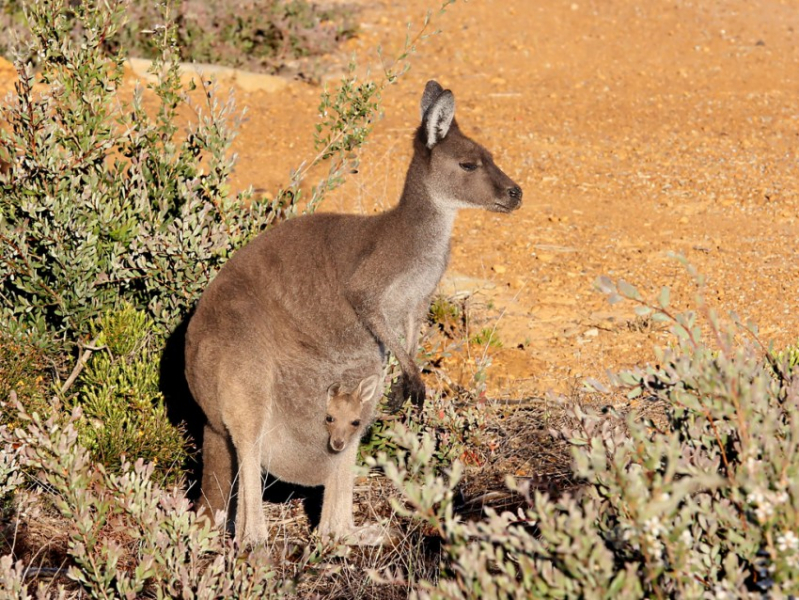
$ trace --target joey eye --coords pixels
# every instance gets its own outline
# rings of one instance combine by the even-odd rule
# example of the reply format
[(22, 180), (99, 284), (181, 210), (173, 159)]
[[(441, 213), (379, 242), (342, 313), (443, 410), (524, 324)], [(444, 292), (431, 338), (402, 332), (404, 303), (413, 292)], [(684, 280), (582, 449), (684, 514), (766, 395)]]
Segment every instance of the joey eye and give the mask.
[(459, 163), (460, 168), (467, 172), (471, 172), (475, 171), (478, 167), (479, 166), (475, 163), (469, 162), (461, 162), (463, 163)]
[(332, 423), (334, 422), (334, 418), (330, 415), (327, 415), (326, 418), (326, 422), (328, 423)]
[(355, 427), (359, 427), (360, 423), (360, 420), (355, 420), (353, 421), (352, 422), (352, 426)]

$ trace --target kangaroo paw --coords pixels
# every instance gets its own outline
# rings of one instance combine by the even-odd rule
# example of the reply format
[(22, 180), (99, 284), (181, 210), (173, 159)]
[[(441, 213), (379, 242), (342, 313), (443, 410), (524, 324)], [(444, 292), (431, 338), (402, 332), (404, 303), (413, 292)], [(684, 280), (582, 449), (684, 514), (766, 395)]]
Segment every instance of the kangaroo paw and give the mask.
[(426, 393), (425, 387), (423, 381), (418, 377), (412, 377), (402, 374), (392, 385), (389, 394), (389, 398), (387, 405), (389, 412), (394, 413), (401, 409), (406, 400), (410, 399), (415, 406), (422, 406), (424, 402)]
[(408, 389), (407, 396), (415, 406), (419, 407), (423, 406), (426, 396), (426, 389), (424, 383), (419, 376), (413, 378), (409, 378), (407, 385)]

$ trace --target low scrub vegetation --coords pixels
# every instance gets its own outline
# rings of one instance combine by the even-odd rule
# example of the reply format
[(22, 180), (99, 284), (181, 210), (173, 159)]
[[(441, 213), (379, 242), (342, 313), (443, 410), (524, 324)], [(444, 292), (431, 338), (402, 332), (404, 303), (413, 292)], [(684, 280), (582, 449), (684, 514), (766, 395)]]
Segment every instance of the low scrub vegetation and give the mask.
[[(656, 350), (656, 364), (588, 383), (585, 392), (535, 411), (534, 434), (521, 436), (547, 447), (546, 461), (535, 462), (538, 448), (507, 443), (514, 417), (490, 406), (477, 372), (472, 390), (446, 384), (420, 411), (409, 405), (398, 415), (378, 421), (363, 443), (363, 476), (355, 493), (367, 506), (357, 518), (381, 519), (394, 534), (385, 549), (322, 544), (301, 520), (296, 535), (281, 524), (268, 547), (243, 548), (190, 509), (183, 467), (193, 450), (180, 425), (171, 425), (161, 384), (163, 350), (212, 276), (234, 250), (263, 229), (298, 212), (300, 170), (292, 188), (263, 203), (228, 189), (230, 143), (237, 123), (233, 104), (219, 100), (213, 87), (201, 91), (200, 120), (180, 130), (175, 119), (191, 98), (177, 78), (178, 28), (167, 25), (155, 35), (159, 81), (126, 104), (119, 98), (121, 59), (107, 44), (128, 43), (119, 31), (127, 4), (113, 3), (103, 9), (63, 2), (32, 2), (27, 9), (31, 45), (19, 52), (17, 94), (2, 107), (0, 204), (0, 591), (8, 598), (242, 598), (267, 597), (454, 598), (787, 598), (799, 595), (799, 346), (776, 351), (760, 346), (756, 330), (734, 319), (727, 323), (700, 300), (694, 311), (674, 312), (666, 288), (651, 302), (626, 282), (601, 279), (596, 284), (611, 300), (632, 302), (641, 318), (670, 325), (674, 334), (670, 347)], [(347, 77), (337, 91), (323, 94), (316, 157), (331, 167), (308, 201), (311, 210), (339, 182), (369, 132), (382, 89), (401, 75), (412, 45), (424, 38), (429, 19), (380, 83)], [(467, 305), (440, 298), (429, 314), (436, 345), (425, 357), (432, 371), (448, 343), (498, 344), (494, 327), (469, 337)], [(491, 465), (493, 480), (484, 478), (489, 458), (505, 447), (525, 458), (529, 475)], [(143, 93), (158, 99), (156, 111), (143, 111)]]
[[(622, 393), (641, 407), (622, 415), (572, 404), (564, 407), (564, 420), (550, 435), (572, 446), (573, 475), (580, 485), (575, 493), (555, 494), (541, 491), (538, 480), (508, 478), (507, 485), (525, 499), (525, 506), (512, 513), (488, 510), (485, 519), (464, 522), (453, 507), (463, 469), (459, 462), (442, 472), (431, 459), (435, 454), (434, 439), (405, 430), (398, 434), (399, 461), (384, 453), (371, 462), (381, 466), (403, 495), (396, 508), (406, 518), (426, 524), (441, 537), (445, 556), (438, 581), (418, 583), (419, 598), (519, 597), (598, 598), (789, 598), (797, 595), (797, 511), (799, 495), (795, 482), (799, 461), (799, 379), (794, 348), (776, 354), (759, 347), (735, 341), (744, 333), (757, 333), (739, 323), (723, 325), (716, 314), (701, 302), (698, 310), (674, 315), (669, 310), (667, 288), (653, 305), (647, 304), (632, 286), (603, 279), (597, 284), (616, 301), (626, 296), (656, 320), (670, 322), (676, 338), (672, 348), (656, 350), (658, 365), (614, 375), (609, 387), (594, 381), (594, 392), (607, 401)], [(649, 418), (642, 418), (646, 404), (658, 407)]]
[[(162, 4), (140, 0), (130, 0), (126, 5), (126, 18), (115, 35), (107, 35), (101, 42), (106, 52), (113, 53), (123, 50), (134, 57), (155, 58), (161, 53), (157, 37), (171, 24), (179, 60), (189, 62), (212, 63), (269, 72), (278, 71), (291, 61), (299, 58), (319, 56), (334, 50), (337, 44), (355, 35), (355, 23), (352, 10), (345, 6), (333, 5), (325, 6), (306, 0), (228, 0), (224, 2), (206, 2), (199, 0), (178, 0), (167, 3), (170, 8), (165, 12)], [(0, 54), (11, 57), (14, 37), (27, 38), (30, 15), (26, 15), (26, 3), (18, 0), (5, 0), (0, 7), (0, 25), (8, 34), (0, 43)], [(79, 38), (85, 31), (80, 25), (80, 3), (67, 3), (66, 17), (77, 17), (74, 35)]]

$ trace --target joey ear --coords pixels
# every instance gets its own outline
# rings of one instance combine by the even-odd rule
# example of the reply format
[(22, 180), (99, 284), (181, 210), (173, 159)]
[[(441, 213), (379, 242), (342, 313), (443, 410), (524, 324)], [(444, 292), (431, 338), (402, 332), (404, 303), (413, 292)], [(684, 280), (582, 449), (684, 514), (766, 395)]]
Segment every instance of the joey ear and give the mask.
[(378, 386), (380, 379), (379, 375), (373, 375), (361, 381), (358, 387), (358, 393), (361, 403), (369, 402), (373, 397)]
[(328, 401), (335, 396), (339, 395), (341, 390), (341, 383), (333, 383), (328, 387), (327, 392), (327, 397)]
[(453, 93), (449, 90), (444, 90), (436, 99), (426, 112), (423, 119), (422, 123), (424, 130), (427, 148), (430, 149), (438, 143), (447, 135), (453, 120), (455, 112), (455, 101)]
[(430, 80), (426, 84), (421, 101), (421, 119), (423, 119), (427, 111), (434, 102), (444, 91), (441, 85), (434, 80)]

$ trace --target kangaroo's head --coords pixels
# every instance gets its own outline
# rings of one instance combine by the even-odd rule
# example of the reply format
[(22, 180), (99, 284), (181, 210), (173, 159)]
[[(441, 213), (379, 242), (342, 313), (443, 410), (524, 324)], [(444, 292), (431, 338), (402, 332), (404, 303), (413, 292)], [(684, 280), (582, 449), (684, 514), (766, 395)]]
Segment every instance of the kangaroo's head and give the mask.
[(496, 166), (489, 151), (463, 134), (455, 121), (455, 100), (452, 91), (443, 89), (436, 81), (428, 81), (421, 100), (422, 123), (417, 132), (415, 147), (417, 153), (427, 157), (428, 171), (425, 178), (425, 184), (434, 201), (444, 207), (453, 208), (479, 207), (498, 212), (510, 212), (518, 208), (522, 201), (522, 189)]
[(340, 383), (334, 383), (328, 389), (327, 409), (325, 421), (329, 437), (329, 448), (334, 452), (338, 453), (345, 449), (353, 439), (358, 440), (363, 429), (367, 424), (365, 420), (364, 407), (374, 396), (379, 380), (376, 374), (361, 381), (355, 390), (351, 392), (344, 392)]

